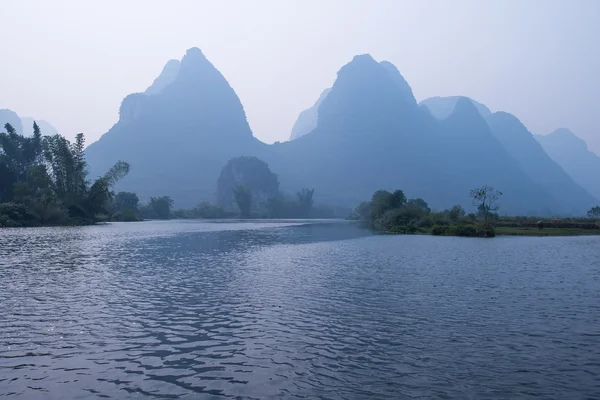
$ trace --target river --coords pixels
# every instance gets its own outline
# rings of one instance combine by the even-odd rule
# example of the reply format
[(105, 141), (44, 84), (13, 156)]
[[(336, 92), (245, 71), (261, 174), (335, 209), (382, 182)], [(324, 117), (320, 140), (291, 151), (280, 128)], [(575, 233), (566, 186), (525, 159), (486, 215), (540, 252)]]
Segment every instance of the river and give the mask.
[(405, 399), (600, 399), (600, 237), (531, 237), (483, 239), (422, 236), (373, 235), (344, 222), (308, 223), (290, 221), (223, 222), (169, 221), (161, 222), (121, 223), (71, 228), (0, 229), (0, 396), (40, 399), (154, 398), (211, 399)]

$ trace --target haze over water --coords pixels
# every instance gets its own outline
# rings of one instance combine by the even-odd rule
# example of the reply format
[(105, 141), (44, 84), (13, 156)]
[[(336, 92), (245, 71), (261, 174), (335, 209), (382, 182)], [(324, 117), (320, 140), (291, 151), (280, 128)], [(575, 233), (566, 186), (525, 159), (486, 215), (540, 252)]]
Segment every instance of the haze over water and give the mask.
[(600, 397), (600, 249), (598, 237), (465, 239), (444, 237), (374, 235), (345, 223), (253, 222), (220, 223), (168, 221), (69, 228), (8, 229), (0, 231), (0, 395), (30, 399), (97, 398), (255, 398), (387, 399), (392, 398), (520, 398), (592, 399)]

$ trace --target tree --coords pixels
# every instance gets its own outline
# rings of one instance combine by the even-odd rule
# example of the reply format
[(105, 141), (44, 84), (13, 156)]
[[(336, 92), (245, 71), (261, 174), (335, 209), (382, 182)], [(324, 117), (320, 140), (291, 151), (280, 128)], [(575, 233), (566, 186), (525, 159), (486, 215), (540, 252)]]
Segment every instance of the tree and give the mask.
[(371, 204), (368, 202), (361, 202), (355, 209), (354, 213), (358, 219), (364, 221), (369, 219), (371, 208)]
[(466, 213), (463, 207), (459, 205), (454, 205), (451, 209), (447, 211), (448, 218), (453, 222), (457, 222), (459, 218), (466, 215)]
[(235, 201), (240, 211), (242, 218), (246, 218), (250, 217), (251, 213), (252, 203), (252, 192), (247, 186), (239, 185), (234, 189), (233, 193)]
[(415, 198), (417, 199), (411, 199), (406, 203), (406, 207), (410, 210), (411, 210), (416, 214), (427, 215), (431, 213), (431, 210), (427, 202), (420, 198)]
[(254, 204), (260, 204), (265, 203), (268, 199), (279, 195), (279, 181), (277, 175), (272, 172), (267, 163), (256, 157), (249, 157), (243, 156), (230, 159), (221, 171), (220, 175), (217, 182), (217, 199), (220, 206), (226, 209), (232, 209), (235, 202), (234, 191), (238, 186), (242, 185), (248, 188), (252, 193)]
[(304, 188), (299, 192), (297, 194), (297, 198), (299, 209), (301, 216), (305, 217), (309, 216), (312, 209), (314, 203), (313, 198), (314, 193), (314, 189), (311, 190)]
[(587, 214), (589, 218), (600, 219), (600, 206), (595, 206), (590, 209)]
[(174, 203), (172, 199), (168, 196), (163, 196), (159, 197), (150, 197), (149, 207), (151, 211), (153, 216), (158, 219), (169, 219), (171, 215), (171, 209)]
[(122, 213), (128, 210), (132, 211), (136, 214), (138, 211), (139, 199), (136, 193), (128, 192), (119, 192), (114, 199), (114, 207), (116, 212)]
[[(399, 208), (406, 204), (407, 203), (407, 199), (403, 191), (398, 189), (392, 193), (391, 203), (391, 207), (394, 208)], [(422, 199), (416, 199), (422, 201), (426, 204)]]
[(373, 195), (371, 200), (370, 215), (372, 221), (375, 221), (385, 214), (389, 210), (393, 209), (394, 199), (393, 194), (386, 190), (377, 190)]
[(470, 191), (470, 196), (473, 200), (473, 205), (475, 205), (480, 213), (484, 216), (484, 224), (487, 228), (488, 223), (488, 219), (491, 212), (499, 209), (499, 206), (495, 205), (495, 204), (499, 199), (502, 195), (502, 192), (495, 190), (492, 186), (485, 185), (480, 188), (474, 189)]

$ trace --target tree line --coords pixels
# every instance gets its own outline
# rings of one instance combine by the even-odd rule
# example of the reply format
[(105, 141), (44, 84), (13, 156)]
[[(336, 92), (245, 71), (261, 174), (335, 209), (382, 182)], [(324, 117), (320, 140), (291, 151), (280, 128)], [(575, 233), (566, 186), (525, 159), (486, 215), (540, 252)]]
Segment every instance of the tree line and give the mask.
[(70, 225), (95, 223), (109, 213), (108, 208), (113, 198), (112, 187), (129, 172), (129, 163), (118, 161), (106, 174), (93, 180), (89, 179), (84, 152), (85, 139), (83, 134), (78, 134), (72, 143), (61, 135), (43, 136), (38, 125), (33, 123), (33, 136), (27, 137), (20, 134), (9, 124), (4, 125), (6, 132), (0, 132), (0, 200), (0, 226)]
[(417, 233), (430, 233), (436, 235), (475, 236), (491, 237), (495, 235), (495, 231), (490, 222), (497, 218), (498, 205), (496, 203), (503, 194), (488, 185), (471, 191), (470, 195), (479, 213), (467, 214), (462, 205), (456, 205), (441, 212), (433, 212), (426, 201), (420, 198), (408, 199), (402, 190), (391, 192), (384, 190), (379, 190), (374, 193), (370, 201), (360, 203), (349, 218), (359, 220), (373, 229), (387, 232), (412, 234)]
[(487, 185), (469, 191), (469, 195), (476, 212), (468, 214), (460, 204), (439, 212), (433, 212), (425, 200), (418, 198), (408, 200), (401, 189), (393, 192), (381, 190), (375, 192), (370, 201), (360, 203), (349, 217), (375, 230), (396, 233), (427, 233), (435, 235), (467, 236), (478, 237), (494, 237), (498, 230), (501, 234), (522, 235), (547, 235), (600, 234), (600, 226), (593, 221), (600, 219), (600, 206), (593, 207), (588, 213), (588, 218), (568, 218), (564, 220), (557, 218), (543, 220), (533, 217), (515, 217), (501, 216), (497, 213), (503, 193)]

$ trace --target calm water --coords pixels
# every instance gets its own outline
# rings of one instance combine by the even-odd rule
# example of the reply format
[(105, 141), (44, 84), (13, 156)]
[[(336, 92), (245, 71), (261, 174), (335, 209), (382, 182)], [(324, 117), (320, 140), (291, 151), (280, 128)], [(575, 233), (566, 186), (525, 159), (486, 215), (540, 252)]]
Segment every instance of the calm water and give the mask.
[(499, 238), (490, 240), (412, 236), (374, 236), (343, 223), (304, 225), (289, 223), (211, 223), (174, 221), (103, 225), (96, 227), (0, 230), (0, 396), (49, 399), (136, 398), (196, 398), (447, 399), (600, 399), (600, 238)]

